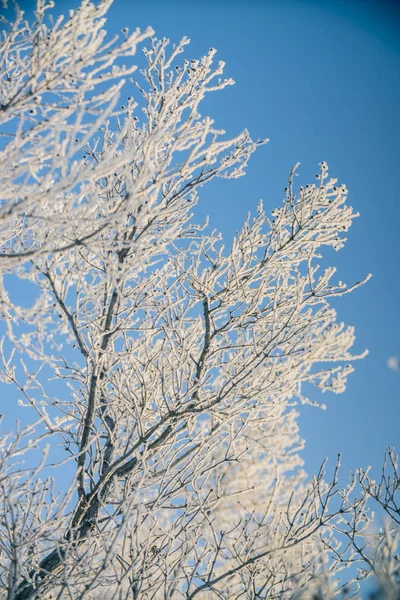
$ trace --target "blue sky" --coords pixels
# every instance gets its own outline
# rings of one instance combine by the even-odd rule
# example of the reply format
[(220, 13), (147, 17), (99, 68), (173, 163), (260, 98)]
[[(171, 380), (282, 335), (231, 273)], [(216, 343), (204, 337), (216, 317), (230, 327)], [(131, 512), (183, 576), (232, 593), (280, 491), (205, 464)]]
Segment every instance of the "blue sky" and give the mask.
[[(333, 463), (338, 452), (343, 453), (343, 484), (348, 470), (367, 465), (380, 466), (385, 446), (393, 445), (400, 449), (400, 375), (386, 367), (388, 357), (400, 354), (399, 298), (400, 294), (398, 233), (400, 225), (400, 205), (397, 195), (399, 166), (400, 10), (388, 2), (290, 2), (285, 0), (207, 1), (115, 0), (109, 14), (107, 28), (111, 34), (126, 26), (130, 28), (152, 26), (158, 37), (166, 37), (176, 42), (185, 35), (192, 39), (186, 53), (187, 58), (199, 58), (212, 46), (218, 50), (217, 57), (227, 63), (226, 74), (236, 80), (236, 85), (208, 98), (201, 113), (211, 115), (232, 137), (246, 127), (254, 138), (269, 137), (271, 141), (252, 157), (246, 177), (238, 180), (212, 182), (201, 194), (197, 214), (200, 219), (209, 213), (212, 226), (221, 230), (227, 243), (262, 197), (267, 211), (281, 204), (289, 170), (297, 161), (301, 162), (299, 184), (312, 183), (320, 160), (328, 161), (331, 174), (348, 186), (350, 202), (361, 214), (350, 231), (346, 249), (329, 255), (331, 263), (338, 267), (338, 278), (351, 284), (371, 272), (373, 277), (366, 286), (336, 302), (339, 319), (356, 327), (356, 353), (368, 348), (370, 352), (367, 358), (355, 364), (357, 370), (350, 378), (347, 390), (343, 395), (312, 396), (328, 404), (326, 411), (301, 406), (300, 427), (307, 444), (303, 454), (308, 472), (315, 471), (326, 455)], [(76, 0), (57, 0), (57, 12), (65, 12), (79, 4)], [(26, 0), (21, 6), (28, 9), (34, 2)]]

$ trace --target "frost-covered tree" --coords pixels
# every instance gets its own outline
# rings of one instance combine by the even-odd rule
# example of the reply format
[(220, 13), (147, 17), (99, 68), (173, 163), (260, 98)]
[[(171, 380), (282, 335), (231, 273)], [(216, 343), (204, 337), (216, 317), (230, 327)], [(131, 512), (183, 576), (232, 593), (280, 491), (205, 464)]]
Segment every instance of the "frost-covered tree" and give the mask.
[[(65, 20), (46, 18), (50, 2), (38, 0), (35, 22), (27, 23), (19, 11), (14, 24), (5, 22), (0, 48), (0, 253), (2, 341), (0, 357), (3, 412), (18, 398), (23, 424), (0, 438), (0, 597), (15, 600), (39, 598), (104, 599), (239, 599), (329, 597), (347, 587), (356, 594), (357, 581), (375, 573), (387, 582), (385, 593), (394, 598), (398, 577), (396, 554), (399, 520), (397, 460), (392, 450), (380, 484), (371, 480), (368, 471), (357, 472), (347, 489), (339, 490), (338, 465), (327, 482), (323, 470), (310, 479), (302, 468), (296, 404), (307, 402), (302, 385), (309, 382), (323, 391), (342, 392), (351, 369), (354, 330), (338, 322), (329, 300), (357, 288), (335, 281), (335, 269), (317, 266), (324, 247), (341, 249), (355, 214), (347, 202), (347, 188), (328, 176), (328, 164), (321, 162), (316, 184), (296, 187), (297, 164), (291, 171), (282, 205), (269, 216), (260, 204), (227, 248), (216, 231), (195, 223), (192, 213), (201, 186), (215, 177), (234, 178), (243, 175), (249, 157), (262, 141), (253, 141), (246, 130), (231, 140), (198, 110), (205, 95), (233, 83), (223, 77), (223, 63), (214, 64), (215, 49), (199, 60), (181, 60), (187, 38), (176, 46), (150, 37), (153, 31), (122, 31), (122, 39), (107, 41), (103, 23), (112, 0), (101, 0), (97, 7), (86, 1)], [(8, 282), (11, 274), (35, 291), (30, 309), (12, 301)], [(372, 531), (371, 499), (391, 515), (385, 529)], [(146, 65), (125, 85), (125, 78), (136, 71), (131, 58), (143, 39)], [(344, 581), (340, 570), (357, 560), (363, 566)]]

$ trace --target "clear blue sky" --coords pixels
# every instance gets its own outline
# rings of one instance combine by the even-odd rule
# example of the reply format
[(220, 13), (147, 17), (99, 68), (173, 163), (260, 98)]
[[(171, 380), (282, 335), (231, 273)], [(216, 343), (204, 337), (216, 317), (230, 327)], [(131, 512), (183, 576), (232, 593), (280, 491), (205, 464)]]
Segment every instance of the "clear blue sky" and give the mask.
[[(307, 443), (303, 456), (309, 473), (315, 471), (326, 455), (334, 460), (338, 451), (343, 453), (343, 484), (348, 470), (367, 465), (380, 466), (386, 445), (395, 445), (400, 451), (400, 375), (387, 368), (388, 356), (400, 355), (399, 260), (400, 201), (398, 197), (400, 113), (399, 106), (400, 76), (400, 8), (388, 2), (313, 2), (277, 0), (217, 1), (116, 0), (109, 14), (108, 29), (112, 34), (126, 26), (130, 28), (152, 26), (158, 37), (167, 37), (176, 43), (184, 34), (193, 40), (187, 51), (187, 58), (199, 58), (212, 46), (218, 49), (217, 57), (227, 63), (226, 74), (236, 80), (236, 85), (208, 98), (201, 113), (210, 115), (232, 136), (247, 127), (253, 137), (268, 137), (272, 140), (252, 157), (245, 179), (212, 183), (201, 194), (198, 216), (210, 215), (211, 224), (222, 231), (227, 243), (261, 197), (267, 210), (281, 204), (288, 171), (295, 162), (301, 161), (300, 177), (303, 184), (312, 182), (319, 161), (327, 160), (332, 174), (349, 187), (349, 201), (361, 214), (352, 227), (346, 248), (330, 257), (338, 269), (338, 278), (351, 283), (371, 272), (373, 277), (367, 285), (337, 302), (339, 319), (356, 327), (356, 353), (368, 347), (370, 356), (358, 363), (344, 394), (319, 397), (328, 407), (325, 412), (311, 407), (301, 407), (300, 430)], [(78, 5), (77, 0), (56, 0), (57, 12), (66, 12)], [(33, 0), (20, 3), (25, 8), (32, 7)]]

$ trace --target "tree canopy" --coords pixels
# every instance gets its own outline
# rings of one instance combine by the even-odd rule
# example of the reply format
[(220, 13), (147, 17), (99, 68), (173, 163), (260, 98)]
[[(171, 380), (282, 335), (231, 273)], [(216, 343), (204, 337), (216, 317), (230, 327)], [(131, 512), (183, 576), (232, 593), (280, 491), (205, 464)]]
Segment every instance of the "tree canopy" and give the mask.
[[(218, 232), (192, 218), (201, 187), (213, 179), (242, 177), (251, 154), (267, 140), (253, 140), (246, 130), (230, 138), (199, 112), (204, 96), (234, 83), (223, 77), (224, 62), (215, 62), (215, 48), (197, 61), (181, 58), (189, 39), (176, 44), (154, 38), (154, 32), (124, 29), (119, 38), (108, 40), (104, 26), (111, 1), (85, 2), (66, 19), (47, 17), (51, 2), (38, 0), (34, 23), (26, 22), (20, 10), (13, 24), (3, 19), (4, 31), (0, 44), (0, 283), (2, 331), (0, 377), (5, 400), (11, 387), (19, 400), (22, 425), (0, 436), (0, 597), (15, 600), (39, 598), (104, 599), (240, 599), (357, 597), (359, 582), (375, 575), (386, 598), (398, 598), (399, 473), (396, 452), (389, 448), (378, 483), (360, 469), (343, 490), (338, 483), (339, 462), (327, 478), (324, 467), (312, 478), (303, 469), (296, 405), (308, 402), (303, 386), (310, 383), (323, 391), (343, 392), (354, 361), (364, 356), (351, 354), (355, 330), (338, 321), (330, 299), (349, 293), (368, 279), (348, 285), (337, 280), (335, 267), (320, 267), (324, 249), (341, 250), (355, 214), (347, 202), (347, 188), (329, 175), (327, 162), (321, 161), (315, 183), (302, 186), (295, 183), (299, 164), (291, 169), (282, 202), (270, 215), (259, 202), (231, 243), (224, 245)], [(34, 288), (35, 298), (28, 308), (10, 298), (9, 275)], [(388, 514), (384, 527), (372, 516), (375, 505)], [(136, 47), (142, 45), (146, 64), (136, 71)]]

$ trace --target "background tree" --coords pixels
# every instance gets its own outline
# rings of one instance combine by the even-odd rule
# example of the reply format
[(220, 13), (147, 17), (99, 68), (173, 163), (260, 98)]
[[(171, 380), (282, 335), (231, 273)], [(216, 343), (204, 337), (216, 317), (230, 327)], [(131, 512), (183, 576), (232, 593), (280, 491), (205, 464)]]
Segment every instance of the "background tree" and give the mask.
[[(198, 108), (205, 95), (233, 83), (223, 78), (223, 62), (214, 67), (214, 48), (200, 60), (179, 60), (188, 39), (175, 46), (151, 37), (145, 65), (126, 100), (117, 108), (120, 90), (133, 67), (120, 67), (119, 60), (134, 55), (137, 44), (153, 32), (123, 32), (123, 40), (105, 43), (104, 16), (111, 3), (105, 0), (94, 6), (87, 1), (65, 21), (44, 19), (50, 3), (38, 2), (35, 24), (28, 25), (20, 12), (14, 25), (7, 24), (1, 46), (0, 121), (5, 141), (1, 149), (1, 315), (4, 322), (0, 378), (19, 392), (20, 402), (35, 419), (26, 427), (3, 436), (0, 473), (2, 495), (0, 585), (4, 598), (273, 598), (330, 595), (341, 589), (336, 576), (350, 561), (363, 561), (358, 579), (384, 572), (388, 594), (396, 594), (396, 558), (398, 469), (394, 453), (389, 454), (393, 476), (376, 485), (363, 470), (345, 491), (338, 489), (338, 464), (329, 483), (322, 470), (310, 480), (302, 469), (295, 401), (307, 402), (302, 385), (309, 382), (324, 391), (342, 392), (351, 369), (354, 330), (339, 323), (329, 301), (358, 287), (333, 282), (335, 268), (321, 270), (317, 263), (324, 246), (340, 250), (355, 213), (347, 204), (347, 188), (328, 176), (328, 164), (321, 162), (316, 184), (298, 188), (294, 183), (297, 167), (291, 170), (282, 206), (268, 216), (260, 203), (253, 219), (250, 215), (227, 250), (217, 232), (193, 222), (191, 211), (200, 187), (215, 177), (241, 177), (249, 157), (261, 141), (254, 142), (246, 131), (229, 141)], [(6, 277), (9, 273), (34, 285), (38, 296), (31, 309), (22, 308), (9, 299)], [(366, 505), (370, 497), (391, 515), (390, 525), (363, 542), (372, 518)]]

